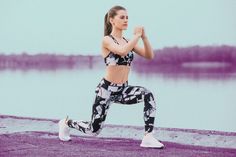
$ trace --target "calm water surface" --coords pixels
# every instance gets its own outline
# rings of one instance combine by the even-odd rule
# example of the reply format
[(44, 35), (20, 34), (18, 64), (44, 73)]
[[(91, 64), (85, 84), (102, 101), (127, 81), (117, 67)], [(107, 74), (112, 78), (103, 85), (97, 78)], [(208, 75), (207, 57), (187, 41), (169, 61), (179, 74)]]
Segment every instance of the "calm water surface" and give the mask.
[[(0, 71), (0, 114), (6, 114), (10, 115), (60, 119), (68, 115), (73, 119), (84, 120), (89, 120), (91, 116), (92, 105), (95, 97), (94, 89), (104, 75), (104, 68), (95, 68), (91, 69), (87, 69), (47, 71), (35, 71), (33, 70), (25, 72), (21, 71), (7, 71), (9, 70)], [(187, 78), (170, 78), (155, 74), (151, 74), (137, 73), (131, 70), (129, 81), (129, 85), (138, 85), (146, 87), (153, 92), (157, 102), (157, 113), (155, 125), (159, 127), (184, 128), (229, 131), (236, 132), (236, 113), (236, 79), (223, 80), (217, 79), (204, 79), (198, 80)], [(132, 105), (123, 105), (113, 103), (107, 117), (106, 124), (111, 124), (132, 125), (143, 126), (143, 103)]]

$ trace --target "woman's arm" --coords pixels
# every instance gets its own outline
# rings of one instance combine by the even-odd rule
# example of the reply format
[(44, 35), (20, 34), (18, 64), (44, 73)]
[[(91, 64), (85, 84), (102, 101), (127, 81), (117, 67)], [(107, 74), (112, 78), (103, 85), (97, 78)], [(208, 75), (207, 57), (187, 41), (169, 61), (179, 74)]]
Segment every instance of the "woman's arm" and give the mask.
[(143, 28), (143, 33), (141, 37), (143, 42), (144, 47), (142, 48), (137, 45), (139, 44), (135, 45), (134, 49), (135, 53), (136, 53), (141, 56), (147, 59), (153, 59), (154, 57), (154, 53), (151, 46), (149, 41), (145, 34), (145, 32)]
[(119, 45), (115, 43), (114, 42), (109, 36), (105, 36), (103, 39), (102, 46), (110, 51), (111, 51), (117, 54), (122, 56), (126, 56), (134, 47), (136, 44), (137, 46), (138, 41), (142, 35), (143, 31), (143, 28), (141, 27), (136, 27), (134, 30), (134, 35), (133, 37), (127, 44), (123, 45)]
[(105, 36), (103, 40), (103, 43), (102, 44), (104, 48), (106, 48), (111, 51), (117, 54), (122, 56), (126, 56), (134, 47), (137, 43), (141, 36), (142, 35), (134, 35), (134, 36), (127, 44), (123, 45), (122, 46), (115, 43), (114, 42), (109, 36)]

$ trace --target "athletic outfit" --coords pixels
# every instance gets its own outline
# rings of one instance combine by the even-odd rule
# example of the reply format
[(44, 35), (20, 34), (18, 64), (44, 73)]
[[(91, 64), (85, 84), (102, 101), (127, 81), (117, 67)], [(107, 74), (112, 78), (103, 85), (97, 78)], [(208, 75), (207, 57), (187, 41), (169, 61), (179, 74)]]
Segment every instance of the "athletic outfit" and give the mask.
[[(127, 81), (121, 84), (113, 83), (109, 81), (104, 78), (102, 78), (95, 90), (96, 95), (92, 109), (92, 114), (91, 121), (79, 121), (68, 119), (67, 124), (70, 128), (74, 128), (84, 133), (94, 135), (98, 135), (102, 129), (104, 123), (106, 118), (107, 113), (111, 103), (117, 103), (121, 104), (128, 105), (144, 102), (144, 113), (145, 131), (148, 133), (152, 132), (154, 126), (154, 122), (156, 111), (156, 104), (153, 95), (150, 91), (143, 87), (139, 86), (133, 86), (129, 85)], [(125, 56), (121, 56), (111, 51), (104, 59), (106, 66), (115, 65), (123, 65), (130, 66), (134, 56), (132, 51)], [(111, 34), (110, 36), (114, 41), (115, 43), (119, 44), (115, 38)], [(128, 42), (124, 37), (123, 39)]]

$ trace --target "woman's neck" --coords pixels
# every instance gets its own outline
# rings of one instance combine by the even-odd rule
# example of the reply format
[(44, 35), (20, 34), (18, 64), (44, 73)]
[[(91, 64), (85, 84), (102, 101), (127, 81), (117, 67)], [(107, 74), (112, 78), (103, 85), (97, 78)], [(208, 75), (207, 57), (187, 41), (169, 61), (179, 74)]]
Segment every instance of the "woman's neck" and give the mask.
[(120, 30), (114, 29), (113, 31), (112, 29), (111, 35), (115, 37), (116, 38), (121, 39), (123, 36), (122, 30)]

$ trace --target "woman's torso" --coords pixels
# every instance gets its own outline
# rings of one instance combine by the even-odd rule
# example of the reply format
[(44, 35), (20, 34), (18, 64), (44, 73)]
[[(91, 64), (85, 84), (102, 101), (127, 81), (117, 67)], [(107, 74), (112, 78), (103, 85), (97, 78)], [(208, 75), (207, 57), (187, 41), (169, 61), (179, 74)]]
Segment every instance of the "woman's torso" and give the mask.
[(128, 80), (128, 76), (130, 69), (130, 67), (129, 66), (123, 67), (125, 66), (110, 66), (106, 67), (106, 72), (104, 78), (111, 82), (116, 83), (124, 83)]
[[(128, 79), (128, 77), (130, 69), (130, 65), (108, 65), (107, 67), (106, 65), (106, 70), (104, 78), (111, 82), (116, 83), (125, 83)], [(103, 58), (107, 57), (111, 51), (106, 48), (102, 47), (102, 54)], [(128, 42), (124, 40), (120, 40), (118, 41), (121, 46), (127, 43)]]

